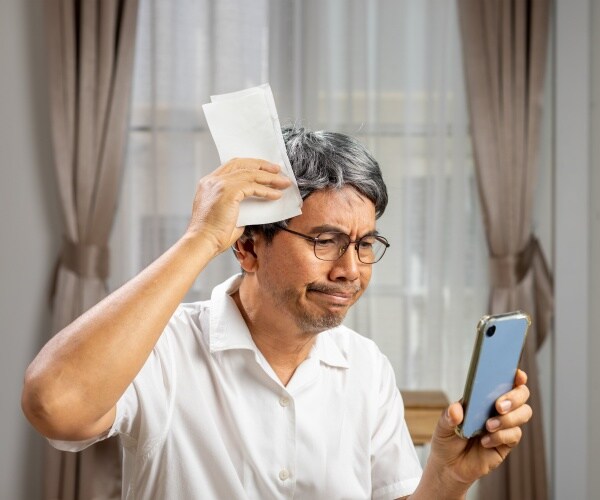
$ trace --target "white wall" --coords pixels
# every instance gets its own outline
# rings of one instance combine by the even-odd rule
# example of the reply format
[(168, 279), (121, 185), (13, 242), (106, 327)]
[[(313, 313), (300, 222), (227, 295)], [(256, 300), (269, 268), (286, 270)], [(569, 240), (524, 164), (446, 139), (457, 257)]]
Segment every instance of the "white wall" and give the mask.
[(592, 445), (591, 436), (598, 431), (590, 409), (590, 399), (598, 387), (589, 377), (588, 363), (590, 352), (590, 313), (594, 308), (589, 296), (590, 270), (591, 263), (589, 239), (590, 213), (590, 78), (591, 0), (556, 0), (555, 109), (555, 242), (555, 297), (556, 301), (554, 359), (554, 467), (553, 474), (554, 498), (558, 500), (565, 498), (582, 499), (595, 498), (592, 482), (598, 471), (587, 467), (590, 458), (597, 451)]
[(48, 300), (51, 274), (60, 239), (55, 233), (60, 224), (51, 169), (44, 65), (43, 0), (0, 0), (0, 261), (0, 340), (0, 500), (34, 500), (40, 497), (41, 481), (42, 441), (29, 426), (20, 409), (20, 394), (24, 370), (48, 334)]
[[(590, 305), (589, 368), (590, 389), (589, 394), (589, 415), (594, 416), (600, 415), (600, 395), (595, 382), (600, 380), (600, 334), (598, 326), (600, 322), (600, 308), (596, 306), (600, 301), (600, 6), (598, 2), (592, 2), (591, 51), (591, 117), (590, 133), (591, 137), (590, 190)], [(600, 447), (600, 428), (594, 418), (590, 418), (589, 428), (588, 471), (590, 497), (600, 497), (600, 455), (598, 451)]]

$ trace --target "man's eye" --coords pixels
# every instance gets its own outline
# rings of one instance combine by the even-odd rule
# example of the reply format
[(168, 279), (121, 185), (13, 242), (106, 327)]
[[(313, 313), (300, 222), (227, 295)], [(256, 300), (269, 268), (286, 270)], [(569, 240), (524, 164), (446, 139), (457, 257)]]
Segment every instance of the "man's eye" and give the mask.
[(330, 247), (336, 246), (337, 242), (338, 241), (334, 238), (319, 238), (316, 242), (317, 245), (321, 247), (327, 247), (332, 246)]
[(370, 250), (373, 246), (374, 242), (369, 240), (361, 240), (359, 244), (359, 247), (362, 249)]

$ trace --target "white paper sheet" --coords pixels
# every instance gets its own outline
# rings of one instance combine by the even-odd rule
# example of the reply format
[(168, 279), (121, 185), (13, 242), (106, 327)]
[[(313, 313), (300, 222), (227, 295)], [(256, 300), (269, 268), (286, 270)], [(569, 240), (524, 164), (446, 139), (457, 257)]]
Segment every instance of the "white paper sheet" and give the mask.
[(233, 158), (259, 158), (281, 165), (281, 173), (291, 180), (292, 184), (283, 191), (283, 196), (278, 200), (271, 201), (255, 198), (247, 198), (241, 202), (237, 226), (277, 222), (301, 214), (302, 199), (287, 155), (273, 96), (269, 85), (265, 84), (258, 87), (221, 95), (211, 96), (211, 103), (202, 106), (220, 157), (221, 162), (225, 163)]

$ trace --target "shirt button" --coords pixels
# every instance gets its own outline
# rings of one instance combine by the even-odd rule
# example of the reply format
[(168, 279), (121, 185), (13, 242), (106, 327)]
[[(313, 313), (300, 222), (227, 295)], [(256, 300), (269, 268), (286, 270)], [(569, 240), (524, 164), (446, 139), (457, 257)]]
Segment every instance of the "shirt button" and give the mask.
[(283, 468), (279, 473), (279, 478), (282, 482), (283, 481), (287, 480), (290, 476), (290, 475), (289, 471), (285, 468)]
[(289, 398), (285, 397), (281, 397), (279, 400), (279, 404), (283, 407), (285, 407), (289, 406), (290, 402)]

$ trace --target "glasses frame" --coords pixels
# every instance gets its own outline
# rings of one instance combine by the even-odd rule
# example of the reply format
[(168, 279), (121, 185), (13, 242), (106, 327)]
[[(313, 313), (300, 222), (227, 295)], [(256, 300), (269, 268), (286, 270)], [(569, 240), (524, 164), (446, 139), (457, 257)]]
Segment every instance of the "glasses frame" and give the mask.
[[(346, 252), (351, 245), (354, 245), (358, 259), (362, 264), (371, 265), (380, 261), (385, 254), (390, 245), (387, 239), (383, 236), (370, 234), (363, 236), (357, 240), (352, 241), (347, 234), (337, 231), (325, 231), (314, 237), (289, 229), (283, 226), (276, 226), (280, 229), (289, 233), (293, 234), (313, 243), (313, 253), (317, 259), (327, 262), (334, 262), (340, 259)], [(318, 256), (316, 248), (319, 238), (323, 234), (327, 234), (329, 233), (345, 235), (350, 240), (342, 253), (335, 259), (324, 259)], [(373, 262), (366, 262), (362, 261), (359, 252), (359, 244), (363, 239), (368, 237), (373, 237), (375, 238), (384, 245), (384, 249), (378, 259)]]

